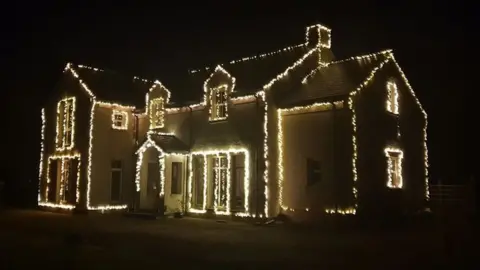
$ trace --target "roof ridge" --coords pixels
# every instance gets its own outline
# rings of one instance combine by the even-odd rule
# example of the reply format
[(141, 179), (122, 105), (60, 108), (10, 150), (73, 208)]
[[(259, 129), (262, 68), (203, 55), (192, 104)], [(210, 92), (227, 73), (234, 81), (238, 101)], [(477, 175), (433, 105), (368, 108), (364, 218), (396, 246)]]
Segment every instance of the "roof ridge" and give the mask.
[(340, 60), (331, 62), (324, 65), (322, 65), (314, 69), (302, 79), (302, 83), (305, 84), (309, 78), (310, 78), (317, 73), (316, 72), (322, 68), (329, 67), (329, 66), (348, 62), (355, 60), (360, 60), (369, 59), (373, 57), (376, 57), (380, 55), (386, 55), (392, 53), (393, 49), (387, 49), (385, 50), (384, 50), (373, 53), (363, 55), (355, 56)]
[[(302, 47), (306, 45), (306, 43), (302, 43), (300, 44), (284, 47), (284, 48), (269, 52), (265, 53), (258, 54), (251, 56), (241, 58), (233, 60), (228, 61), (224, 64), (235, 64), (248, 61), (253, 60), (264, 58), (271, 56), (276, 55), (280, 53), (290, 51), (300, 47)], [(206, 66), (206, 67), (195, 69), (191, 69), (188, 71), (191, 75), (192, 74), (202, 71), (207, 71), (213, 69), (213, 67), (211, 66)], [(224, 65), (222, 64), (218, 64), (213, 66), (219, 66)]]
[(145, 83), (149, 83), (153, 84), (156, 80), (149, 80), (138, 76), (134, 76), (132, 77), (125, 74), (125, 75), (115, 70), (110, 69), (106, 69), (96, 68), (91, 66), (79, 64), (76, 64), (76, 66), (80, 69), (86, 69), (97, 72), (109, 72), (115, 74), (119, 76), (125, 76), (125, 78), (131, 77), (134, 80), (138, 80)]

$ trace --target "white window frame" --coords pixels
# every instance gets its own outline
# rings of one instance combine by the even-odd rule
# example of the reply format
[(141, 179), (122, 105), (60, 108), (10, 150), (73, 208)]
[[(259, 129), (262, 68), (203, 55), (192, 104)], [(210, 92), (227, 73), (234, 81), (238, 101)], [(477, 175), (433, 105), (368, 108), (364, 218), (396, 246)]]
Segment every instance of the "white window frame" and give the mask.
[[(231, 191), (228, 190), (229, 186), (228, 182), (230, 177), (228, 172), (229, 168), (228, 164), (229, 160), (226, 155), (217, 155), (212, 157), (213, 162), (212, 169), (215, 173), (215, 196), (214, 201), (215, 199), (215, 209), (217, 209), (225, 207), (225, 211), (229, 204), (228, 200), (230, 196), (227, 194)], [(223, 182), (225, 186), (225, 194), (222, 194), (226, 197), (224, 199), (225, 201), (225, 205), (219, 206), (222, 200), (221, 193), (220, 184)]]
[[(224, 120), (228, 118), (228, 85), (222, 85), (215, 88), (212, 88), (210, 92), (210, 121), (215, 121)], [(222, 107), (224, 107), (224, 115), (220, 115), (218, 114), (222, 111), (218, 109)], [(220, 95), (223, 95), (224, 99), (225, 100), (221, 103), (217, 101), (220, 99)]]
[(152, 129), (159, 128), (163, 128), (165, 124), (165, 101), (163, 97), (159, 97), (151, 100), (150, 101), (149, 110), (150, 124), (150, 128)]
[[(124, 111), (118, 110), (113, 110), (112, 113), (112, 128), (118, 130), (126, 130), (128, 127), (128, 113)], [(122, 118), (120, 120), (115, 118), (118, 116), (121, 116)]]
[(396, 148), (385, 148), (385, 152), (387, 159), (387, 186), (390, 188), (399, 188), (397, 189), (403, 188), (403, 172), (402, 168), (403, 156), (403, 150)]
[(387, 82), (387, 98), (386, 103), (387, 111), (396, 115), (400, 114), (399, 113), (399, 99), (398, 88), (395, 82), (391, 81)]
[[(57, 104), (57, 115), (56, 142), (56, 149), (59, 150), (72, 149), (74, 146), (74, 139), (75, 117), (75, 109), (76, 111), (75, 102), (75, 97), (69, 97), (59, 101)], [(69, 109), (69, 108), (71, 108), (71, 114)]]

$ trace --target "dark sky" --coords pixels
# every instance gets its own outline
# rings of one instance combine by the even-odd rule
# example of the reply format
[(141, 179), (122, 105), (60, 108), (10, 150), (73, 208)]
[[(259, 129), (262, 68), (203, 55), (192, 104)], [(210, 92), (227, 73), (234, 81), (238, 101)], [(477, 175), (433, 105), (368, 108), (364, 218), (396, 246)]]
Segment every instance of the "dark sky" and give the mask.
[[(449, 5), (442, 1), (420, 1), (421, 5), (386, 4), (379, 5), (373, 1), (333, 1), (335, 5), (318, 4), (294, 5), (298, 1), (272, 2), (278, 5), (259, 5), (243, 6), (227, 1), (216, 1), (220, 4), (191, 6), (188, 2), (182, 2), (176, 8), (171, 0), (162, 5), (140, 7), (128, 6), (75, 5), (65, 3), (59, 6), (42, 2), (41, 4), (20, 3), (6, 12), (2, 19), (3, 37), (1, 47), (8, 62), (2, 65), (2, 91), (7, 97), (7, 106), (2, 106), (9, 130), (4, 133), (2, 163), (8, 179), (19, 181), (36, 178), (39, 159), (40, 109), (60, 76), (67, 61), (103, 68), (107, 68), (149, 78), (170, 70), (194, 68), (261, 53), (303, 42), (305, 27), (316, 22), (332, 27), (332, 49), (338, 59), (393, 48), (398, 61), (429, 115), (429, 142), (432, 178), (435, 182), (440, 177), (457, 181), (473, 171), (464, 155), (466, 142), (464, 126), (467, 88), (471, 90), (464, 77), (464, 60), (468, 54), (465, 42), (465, 25), (473, 23), (461, 4)], [(353, 6), (347, 2), (363, 2)]]

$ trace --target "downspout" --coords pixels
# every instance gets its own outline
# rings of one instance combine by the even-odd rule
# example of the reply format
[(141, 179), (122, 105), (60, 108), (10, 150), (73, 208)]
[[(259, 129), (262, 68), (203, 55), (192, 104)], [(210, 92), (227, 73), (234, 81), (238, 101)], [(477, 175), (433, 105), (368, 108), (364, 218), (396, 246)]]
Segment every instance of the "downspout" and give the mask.
[(333, 114), (332, 117), (332, 141), (333, 139), (332, 146), (332, 178), (334, 182), (338, 184), (334, 185), (335, 191), (335, 206), (334, 206), (336, 211), (338, 211), (338, 195), (339, 188), (338, 183), (339, 183), (336, 178), (336, 161), (335, 163), (336, 156), (335, 152), (336, 136), (336, 106), (334, 102), (332, 101)]
[[(135, 113), (133, 113), (134, 119), (134, 142), (135, 150), (138, 146), (138, 128), (139, 122), (138, 115)], [(137, 207), (136, 203), (137, 201), (137, 197), (136, 199), (137, 193), (137, 192), (135, 188), (133, 188), (133, 194), (132, 199), (133, 197), (132, 205), (133, 211), (135, 211)], [(134, 172), (133, 179), (136, 179), (136, 155), (134, 150), (134, 152), (133, 157), (135, 166), (133, 172)]]

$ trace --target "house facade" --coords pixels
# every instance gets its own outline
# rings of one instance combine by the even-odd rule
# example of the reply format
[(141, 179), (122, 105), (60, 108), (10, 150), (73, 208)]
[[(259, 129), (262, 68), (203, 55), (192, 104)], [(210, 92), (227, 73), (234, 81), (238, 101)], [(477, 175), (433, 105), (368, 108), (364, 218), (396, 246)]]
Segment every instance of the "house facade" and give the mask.
[[(166, 76), (155, 81), (121, 76), (114, 72), (68, 63), (51, 99), (41, 112), (42, 120), (38, 202), (40, 206), (66, 209), (151, 211), (178, 212), (205, 215), (269, 218), (281, 214), (312, 217), (328, 214), (378, 214), (393, 211), (416, 211), (422, 209), (428, 200), (428, 158), (426, 142), (427, 115), (390, 50), (336, 61), (331, 49), (331, 29), (321, 25), (313, 25), (306, 28), (306, 39), (303, 43), (272, 52), (244, 58), (219, 65), (190, 71), (183, 76)], [(185, 92), (189, 97), (193, 102), (185, 102)]]

